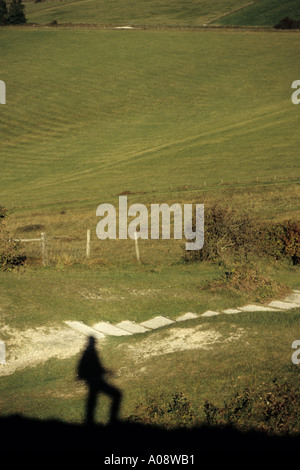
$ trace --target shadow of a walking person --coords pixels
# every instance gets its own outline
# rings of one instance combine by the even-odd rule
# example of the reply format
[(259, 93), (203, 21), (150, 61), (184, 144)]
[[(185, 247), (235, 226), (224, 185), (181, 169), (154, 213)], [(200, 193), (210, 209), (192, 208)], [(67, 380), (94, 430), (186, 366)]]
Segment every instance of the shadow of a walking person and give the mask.
[(100, 361), (95, 345), (96, 339), (90, 335), (87, 346), (79, 362), (77, 372), (79, 379), (85, 381), (88, 388), (88, 395), (86, 405), (85, 423), (89, 425), (94, 424), (94, 418), (97, 402), (97, 395), (102, 393), (107, 395), (111, 398), (110, 421), (110, 425), (117, 421), (122, 398), (122, 394), (119, 389), (107, 383), (104, 376), (110, 374), (110, 371), (104, 368)]

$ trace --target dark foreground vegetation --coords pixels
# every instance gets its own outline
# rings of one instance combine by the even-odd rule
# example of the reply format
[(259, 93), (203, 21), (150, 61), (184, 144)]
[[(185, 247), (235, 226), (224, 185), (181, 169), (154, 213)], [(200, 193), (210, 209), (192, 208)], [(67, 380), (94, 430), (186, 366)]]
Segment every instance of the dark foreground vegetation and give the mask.
[(281, 383), (274, 379), (272, 384), (262, 384), (256, 391), (245, 389), (235, 395), (221, 406), (217, 406), (207, 401), (203, 404), (205, 419), (201, 421), (186, 398), (182, 393), (174, 393), (169, 401), (164, 395), (136, 407), (135, 413), (126, 419), (112, 421), (106, 425), (93, 423), (85, 424), (72, 424), (53, 419), (43, 420), (33, 419), (18, 415), (0, 417), (0, 430), (1, 436), (0, 449), (14, 449), (27, 450), (42, 449), (81, 450), (96, 449), (103, 455), (110, 451), (119, 452), (137, 451), (150, 454), (156, 452), (165, 454), (169, 452), (197, 454), (199, 450), (257, 450), (290, 450), (299, 448), (300, 440), (300, 393), (296, 383)]
[(15, 449), (20, 450), (67, 450), (71, 449), (78, 450), (96, 450), (103, 455), (110, 451), (126, 451), (126, 455), (131, 451), (150, 453), (159, 452), (176, 452), (176, 454), (187, 452), (195, 454), (201, 450), (231, 450), (235, 449), (242, 450), (290, 450), (299, 448), (300, 440), (299, 436), (269, 436), (261, 432), (254, 431), (242, 432), (229, 425), (224, 427), (212, 426), (204, 426), (187, 429), (180, 428), (168, 430), (158, 426), (124, 422), (119, 422), (113, 425), (97, 425), (89, 426), (64, 423), (56, 420), (49, 420), (45, 421), (27, 418), (16, 415), (14, 416), (0, 418), (0, 428), (1, 438), (0, 449), (11, 450)]
[(181, 393), (176, 393), (169, 399), (162, 395), (157, 399), (152, 399), (136, 408), (136, 412), (130, 419), (139, 422), (154, 425), (163, 425), (173, 430), (176, 426), (185, 427), (192, 427), (196, 422), (200, 429), (201, 425), (218, 427), (223, 430), (232, 426), (242, 433), (248, 432), (252, 433), (254, 429), (258, 432), (268, 435), (286, 436), (300, 435), (300, 392), (296, 376), (294, 383), (282, 382), (274, 378), (271, 384), (261, 383), (255, 390), (248, 388), (242, 389), (220, 406), (206, 400), (200, 413), (203, 418), (195, 411), (187, 398)]

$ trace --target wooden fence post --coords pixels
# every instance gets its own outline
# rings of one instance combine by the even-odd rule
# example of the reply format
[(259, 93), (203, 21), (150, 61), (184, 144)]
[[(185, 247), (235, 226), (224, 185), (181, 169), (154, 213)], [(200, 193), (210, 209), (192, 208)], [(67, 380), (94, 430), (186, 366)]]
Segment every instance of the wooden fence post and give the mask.
[(140, 262), (140, 257), (138, 245), (137, 233), (135, 231), (134, 235), (135, 239), (135, 243), (136, 257), (138, 262)]
[(86, 253), (86, 258), (89, 259), (90, 259), (90, 229), (87, 229), (87, 238)]

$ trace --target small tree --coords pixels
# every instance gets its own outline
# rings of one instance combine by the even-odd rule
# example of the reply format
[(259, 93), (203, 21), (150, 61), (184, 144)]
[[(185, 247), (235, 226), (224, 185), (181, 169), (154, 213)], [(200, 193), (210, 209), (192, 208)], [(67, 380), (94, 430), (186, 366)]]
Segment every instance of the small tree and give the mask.
[(22, 0), (12, 0), (12, 1), (9, 7), (8, 14), (8, 22), (11, 24), (21, 24), (26, 23), (27, 19), (26, 21), (25, 13), (24, 11), (25, 7), (22, 2)]
[(8, 17), (8, 13), (7, 6), (5, 0), (0, 0), (0, 25), (4, 25), (7, 24)]

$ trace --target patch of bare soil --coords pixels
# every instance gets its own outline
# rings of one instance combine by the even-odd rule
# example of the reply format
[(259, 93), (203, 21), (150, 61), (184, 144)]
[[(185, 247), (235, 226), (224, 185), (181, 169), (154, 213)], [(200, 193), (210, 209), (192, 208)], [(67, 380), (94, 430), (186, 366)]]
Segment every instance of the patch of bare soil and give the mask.
[[(80, 293), (85, 299), (89, 300), (110, 301), (119, 301), (124, 299), (124, 296), (120, 296), (120, 293), (114, 293), (116, 294), (111, 293), (111, 289), (107, 288), (98, 288), (97, 291), (91, 292), (86, 289), (81, 291)], [(142, 296), (152, 296), (161, 293), (161, 289), (134, 289), (124, 288), (124, 295), (129, 295), (141, 297)]]
[(158, 332), (144, 339), (138, 344), (126, 346), (131, 357), (139, 361), (151, 357), (193, 349), (204, 349), (208, 350), (215, 346), (218, 343), (224, 343), (238, 340), (243, 335), (244, 330), (240, 328), (225, 337), (220, 333), (214, 329), (209, 329), (204, 325), (200, 325), (193, 328), (171, 328), (168, 330)]
[[(0, 330), (6, 337), (6, 365), (0, 365), (0, 376), (10, 375), (16, 371), (29, 367), (33, 367), (51, 358), (66, 359), (79, 353), (86, 347), (86, 337), (79, 333), (67, 327), (41, 327), (33, 329), (28, 329), (23, 331), (11, 328), (6, 325), (1, 325)], [(143, 362), (151, 357), (193, 349), (211, 349), (216, 345), (239, 340), (244, 333), (243, 328), (238, 328), (225, 336), (214, 329), (202, 324), (194, 327), (169, 328), (154, 332), (133, 345), (119, 344), (134, 362)], [(118, 376), (122, 373), (120, 369)]]
[(33, 329), (22, 330), (13, 329), (4, 324), (0, 329), (9, 339), (5, 341), (6, 347), (6, 365), (0, 365), (0, 376), (9, 375), (13, 373), (17, 370), (23, 369), (27, 367), (32, 367), (44, 362), (49, 359), (54, 358), (65, 359), (73, 356), (80, 352), (84, 347), (86, 342), (86, 337), (66, 327), (41, 327)]

